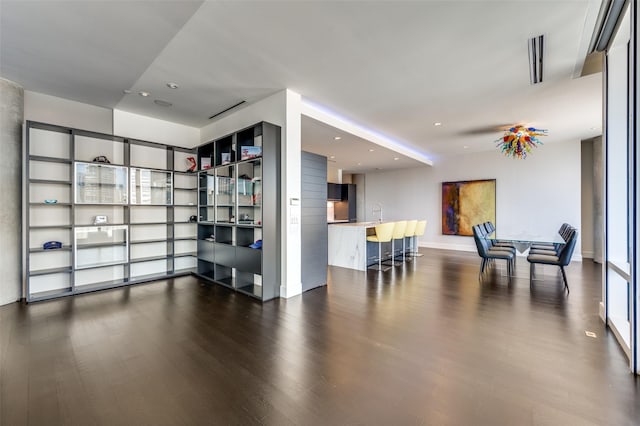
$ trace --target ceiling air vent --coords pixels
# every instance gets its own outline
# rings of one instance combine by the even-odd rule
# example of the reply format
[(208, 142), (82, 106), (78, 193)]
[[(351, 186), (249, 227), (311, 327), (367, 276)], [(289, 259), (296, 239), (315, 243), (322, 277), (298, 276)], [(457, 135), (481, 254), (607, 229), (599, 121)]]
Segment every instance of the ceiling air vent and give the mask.
[(208, 118), (210, 120), (219, 116), (241, 105), (247, 102), (243, 100), (243, 101), (240, 102), (217, 113), (213, 115)]
[(544, 37), (542, 35), (529, 39), (528, 45), (529, 55), (529, 62), (530, 80), (531, 84), (541, 83), (543, 80), (543, 59)]

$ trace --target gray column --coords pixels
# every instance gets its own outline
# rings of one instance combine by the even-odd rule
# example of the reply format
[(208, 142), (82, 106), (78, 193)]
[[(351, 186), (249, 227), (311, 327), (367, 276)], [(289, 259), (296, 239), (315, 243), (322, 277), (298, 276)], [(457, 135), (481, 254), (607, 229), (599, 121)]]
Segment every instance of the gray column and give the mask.
[(22, 87), (10, 81), (0, 78), (0, 226), (0, 288), (0, 305), (18, 301), (22, 295), (22, 148), (22, 128), (24, 113), (24, 93)]
[(604, 237), (604, 225), (603, 221), (604, 207), (604, 170), (602, 137), (596, 137), (593, 141), (593, 200), (594, 212), (593, 210), (594, 248), (594, 262), (603, 263)]

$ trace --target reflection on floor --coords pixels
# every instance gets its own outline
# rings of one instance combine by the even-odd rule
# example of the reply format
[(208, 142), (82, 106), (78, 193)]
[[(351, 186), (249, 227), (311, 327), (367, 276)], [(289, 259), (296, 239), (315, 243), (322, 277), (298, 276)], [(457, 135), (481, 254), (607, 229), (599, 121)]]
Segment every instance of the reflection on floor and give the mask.
[[(570, 296), (563, 291), (560, 276), (551, 270), (530, 289), (527, 263), (519, 258), (517, 276), (510, 285), (497, 269), (478, 282), (479, 259), (476, 254), (424, 249), (425, 256), (385, 273), (330, 268), (330, 285), (288, 300), (278, 300), (262, 305), (242, 295), (188, 277), (25, 306), (16, 304), (0, 308), (0, 424), (151, 424), (155, 425), (238, 424), (313, 424), (582, 425), (632, 425), (640, 416), (640, 386), (629, 372), (625, 356), (597, 317), (601, 267), (589, 261), (569, 265)], [(586, 337), (584, 330), (595, 331), (597, 338)]]

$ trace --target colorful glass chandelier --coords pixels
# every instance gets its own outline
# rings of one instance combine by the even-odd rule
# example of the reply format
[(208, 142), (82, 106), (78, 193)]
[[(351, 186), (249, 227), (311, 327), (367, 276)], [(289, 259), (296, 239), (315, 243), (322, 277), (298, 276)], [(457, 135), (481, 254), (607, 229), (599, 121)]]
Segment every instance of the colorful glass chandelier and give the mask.
[(543, 144), (538, 138), (538, 137), (547, 135), (547, 130), (517, 125), (506, 130), (503, 137), (497, 140), (497, 146), (505, 156), (520, 159), (525, 159), (530, 152), (539, 145)]

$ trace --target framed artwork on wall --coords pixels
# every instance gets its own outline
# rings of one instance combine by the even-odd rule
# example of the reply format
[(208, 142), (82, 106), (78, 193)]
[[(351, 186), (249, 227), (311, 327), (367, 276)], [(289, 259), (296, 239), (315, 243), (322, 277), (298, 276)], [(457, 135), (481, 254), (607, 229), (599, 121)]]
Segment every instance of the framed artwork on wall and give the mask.
[(496, 179), (491, 179), (480, 180), (447, 182), (442, 182), (442, 235), (473, 236), (472, 225), (489, 221), (496, 224)]

